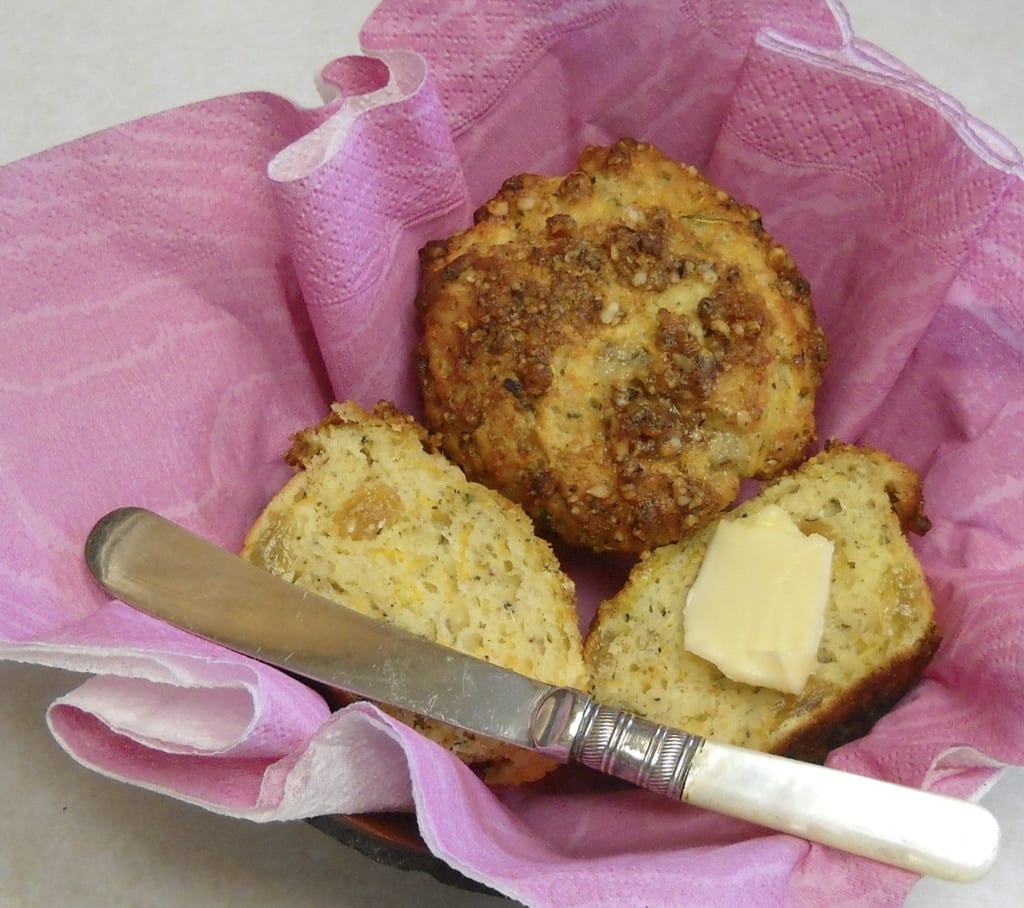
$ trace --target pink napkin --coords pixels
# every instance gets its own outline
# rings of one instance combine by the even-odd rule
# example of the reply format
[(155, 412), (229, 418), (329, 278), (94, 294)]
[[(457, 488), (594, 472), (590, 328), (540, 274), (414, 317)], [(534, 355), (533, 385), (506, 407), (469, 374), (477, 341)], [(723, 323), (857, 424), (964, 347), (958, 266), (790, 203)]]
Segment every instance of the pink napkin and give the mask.
[(419, 245), (456, 229), (513, 172), (567, 169), (583, 145), (629, 135), (654, 142), (757, 206), (807, 274), (834, 353), (820, 402), (820, 433), (880, 445), (921, 470), (934, 529), (920, 545), (946, 639), (924, 682), (868, 736), (831, 755), (832, 765), (971, 798), (990, 784), (999, 764), (1024, 762), (1024, 486), (1018, 466), (1024, 427), (1024, 189), (1019, 152), (889, 57), (853, 37), (841, 5), (823, 0), (476, 2), (385, 1), (363, 30), (364, 57), (341, 59), (324, 69), (325, 106), (305, 111), (276, 96), (257, 93), (213, 100), (131, 123), (0, 169), (0, 465), (0, 603), (0, 657), (90, 672), (93, 677), (48, 710), (52, 732), (74, 758), (98, 771), (233, 815), (264, 821), (383, 808), (413, 808), (433, 852), (469, 876), (529, 905), (900, 903), (914, 876), (634, 791), (597, 792), (582, 784), (491, 792), (455, 759), (365, 704), (331, 715), (319, 697), (283, 674), (175, 631), (106, 599), (85, 573), (81, 547), (92, 522), (117, 505), (146, 505), (231, 549), (288, 472), (281, 459), (289, 433), (320, 418), (333, 397), (419, 408), (408, 355), (417, 329), (411, 304)]

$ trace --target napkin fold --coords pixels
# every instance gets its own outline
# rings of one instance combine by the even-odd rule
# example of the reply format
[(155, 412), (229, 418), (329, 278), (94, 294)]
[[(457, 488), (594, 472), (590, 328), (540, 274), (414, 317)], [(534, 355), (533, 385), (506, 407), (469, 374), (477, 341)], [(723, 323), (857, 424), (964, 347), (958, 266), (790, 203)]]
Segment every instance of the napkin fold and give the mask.
[[(856, 39), (840, 4), (818, 0), (483, 2), (384, 1), (363, 29), (364, 56), (335, 60), (321, 74), (324, 107), (307, 111), (266, 92), (216, 99), (129, 123), (0, 169), (0, 388), (0, 507), (9, 520), (0, 542), (0, 656), (94, 675), (47, 711), (52, 734), (75, 759), (107, 774), (239, 817), (269, 820), (378, 809), (415, 809), (427, 846), (461, 872), (527, 904), (804, 904), (902, 901), (915, 876), (635, 791), (598, 792), (581, 783), (491, 791), (452, 756), (365, 703), (331, 714), (319, 696), (293, 679), (110, 602), (87, 576), (80, 550), (91, 525), (108, 510), (126, 503), (150, 507), (231, 550), (289, 472), (280, 458), (290, 433), (321, 418), (332, 397), (420, 409), (411, 364), (418, 247), (453, 231), (513, 172), (563, 172), (586, 143), (607, 143), (625, 135), (652, 141), (756, 206), (808, 275), (833, 354), (819, 401), (819, 434), (877, 444), (921, 470), (933, 531), (917, 546), (934, 590), (945, 642), (919, 686), (866, 737), (835, 752), (829, 762), (846, 769), (968, 797), (979, 796), (1001, 764), (1024, 764), (1024, 488), (1017, 465), (1024, 425), (1024, 188), (1020, 155), (1010, 144), (883, 52)], [(584, 585), (596, 572), (584, 562), (571, 568)]]

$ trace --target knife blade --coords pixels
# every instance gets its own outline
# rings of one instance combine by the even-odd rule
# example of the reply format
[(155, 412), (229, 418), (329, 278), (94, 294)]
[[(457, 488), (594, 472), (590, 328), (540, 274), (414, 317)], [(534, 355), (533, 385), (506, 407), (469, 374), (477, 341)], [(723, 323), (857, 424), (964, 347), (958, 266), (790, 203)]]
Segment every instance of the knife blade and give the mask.
[(568, 762), (575, 761), (675, 799), (920, 873), (962, 883), (982, 877), (998, 855), (1000, 832), (994, 816), (981, 805), (832, 769), (727, 745), (657, 724), (597, 702), (583, 691), (550, 685), (464, 654), (359, 613), (262, 570), (147, 509), (130, 507), (115, 510), (96, 523), (85, 544), (85, 562), (98, 583), (115, 597), (155, 617), (288, 672), (379, 703), (399, 707)]

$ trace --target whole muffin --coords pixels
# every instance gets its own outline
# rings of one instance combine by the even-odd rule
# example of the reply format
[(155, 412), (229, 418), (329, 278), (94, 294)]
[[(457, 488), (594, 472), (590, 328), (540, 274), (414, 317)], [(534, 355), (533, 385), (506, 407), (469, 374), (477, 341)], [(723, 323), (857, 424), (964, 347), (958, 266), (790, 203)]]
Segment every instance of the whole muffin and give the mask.
[(757, 211), (710, 184), (695, 168), (675, 163), (651, 145), (624, 138), (609, 148), (588, 147), (566, 177), (515, 176), (476, 213), (474, 227), (422, 249), (418, 303), (424, 323), (418, 354), (427, 425), (467, 475), (520, 503), (543, 531), (594, 551), (640, 552), (684, 538), (705, 525), (736, 499), (743, 478), (771, 478), (801, 460), (815, 435), (814, 399), (828, 355), (826, 341), (815, 321), (808, 285), (786, 250), (767, 234)]

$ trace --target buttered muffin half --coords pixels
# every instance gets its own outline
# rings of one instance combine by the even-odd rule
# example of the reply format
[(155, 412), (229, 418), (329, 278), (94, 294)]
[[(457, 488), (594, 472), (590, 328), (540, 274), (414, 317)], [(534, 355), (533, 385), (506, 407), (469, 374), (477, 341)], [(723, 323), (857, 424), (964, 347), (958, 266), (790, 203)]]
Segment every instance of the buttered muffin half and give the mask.
[[(246, 537), (241, 555), (253, 564), (348, 607), (460, 651), (552, 684), (586, 687), (573, 583), (563, 572), (548, 543), (535, 535), (533, 525), (520, 508), (491, 490), (467, 480), (460, 469), (427, 447), (427, 433), (411, 418), (384, 403), (368, 414), (354, 403), (334, 404), (329, 416), (318, 425), (298, 433), (287, 456), (298, 472), (266, 507)], [(509, 784), (536, 780), (557, 765), (540, 755), (396, 709), (387, 710), (473, 765), (489, 784)]]
[[(927, 531), (919, 479), (913, 470), (876, 450), (832, 442), (825, 450), (685, 542), (660, 548), (639, 561), (621, 592), (600, 605), (584, 647), (594, 694), (600, 701), (720, 742), (819, 761), (830, 750), (867, 732), (875, 721), (915, 684), (940, 643), (929, 586), (905, 533)], [(712, 583), (732, 590), (732, 574), (748, 574), (753, 591), (746, 620), (736, 618), (700, 627), (702, 647), (690, 640), (692, 595), (720, 525), (763, 524), (764, 515), (785, 515), (795, 533), (827, 540), (832, 550), (827, 588), (806, 674), (794, 688), (770, 679), (771, 655), (782, 661), (794, 658), (792, 642), (806, 627), (785, 627), (785, 621), (811, 621), (769, 612), (771, 577), (761, 574), (756, 548), (732, 550), (727, 572)], [(771, 566), (783, 580), (782, 595), (797, 594), (802, 577), (781, 564)], [(742, 646), (745, 656), (727, 663), (706, 658), (708, 639), (717, 635), (717, 652), (729, 655)], [(763, 675), (761, 684), (738, 679), (737, 666)]]
[(476, 211), (474, 227), (421, 250), (421, 279), (417, 299), (424, 325), (418, 356), (427, 428), (439, 434), (444, 451), (474, 479), (520, 503), (542, 531), (593, 551), (641, 552), (689, 536), (736, 499), (742, 479), (774, 477), (801, 459), (815, 435), (814, 401), (828, 353), (825, 338), (816, 324), (807, 283), (787, 251), (766, 232), (758, 213), (708, 182), (695, 168), (672, 161), (653, 146), (625, 138), (610, 147), (588, 147), (566, 176), (518, 175), (507, 180), (495, 197)]

